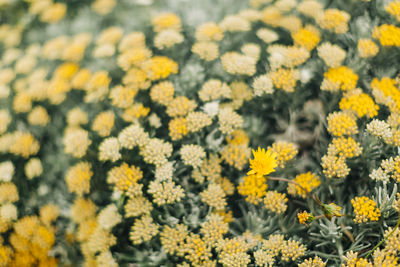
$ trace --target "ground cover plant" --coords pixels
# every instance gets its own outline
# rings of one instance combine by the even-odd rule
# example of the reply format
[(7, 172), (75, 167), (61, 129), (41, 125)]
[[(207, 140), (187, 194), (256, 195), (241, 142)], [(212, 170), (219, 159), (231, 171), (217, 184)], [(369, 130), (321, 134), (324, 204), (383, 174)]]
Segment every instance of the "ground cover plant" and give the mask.
[(379, 0), (249, 0), (190, 1), (186, 0), (120, 0), (61, 1), (47, 0), (0, 0), (0, 266), (315, 266), (399, 266), (400, 240), (400, 192), (397, 185), (400, 181), (400, 0)]

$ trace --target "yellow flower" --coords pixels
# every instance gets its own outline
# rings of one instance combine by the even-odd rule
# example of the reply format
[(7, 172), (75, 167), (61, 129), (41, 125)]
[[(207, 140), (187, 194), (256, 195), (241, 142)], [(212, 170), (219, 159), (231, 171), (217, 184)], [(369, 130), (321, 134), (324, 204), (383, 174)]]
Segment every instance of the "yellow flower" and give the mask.
[(326, 9), (322, 17), (317, 19), (317, 21), (321, 28), (329, 30), (334, 32), (337, 34), (342, 34), (347, 32), (348, 30), (348, 22), (350, 19), (350, 15), (347, 13), (343, 11), (336, 9)]
[(285, 193), (280, 193), (274, 190), (266, 192), (264, 199), (263, 198), (265, 208), (268, 210), (273, 212), (277, 214), (281, 214), (285, 212), (287, 208), (287, 204), (288, 200)]
[(379, 40), (382, 46), (395, 46), (399, 47), (400, 45), (400, 28), (393, 25), (387, 24), (383, 24), (383, 25), (375, 27), (372, 33), (372, 38)]
[(91, 170), (91, 164), (87, 162), (80, 162), (69, 169), (65, 177), (65, 179), (69, 192), (74, 192), (79, 196), (81, 196), (86, 193), (89, 193), (90, 189), (90, 181), (93, 174)]
[(276, 153), (272, 152), (271, 148), (270, 150), (269, 148), (266, 152), (265, 149), (258, 148), (258, 151), (252, 150), (254, 158), (249, 160), (251, 169), (252, 170), (247, 173), (248, 175), (255, 174), (259, 176), (267, 175), (275, 171), (275, 168), (278, 166), (276, 158)]
[(322, 84), (321, 87), (322, 90), (335, 91), (342, 89), (343, 91), (350, 90), (356, 88), (357, 83), (358, 79), (358, 75), (354, 73), (352, 69), (345, 66), (340, 66), (338, 67), (332, 68), (327, 71), (324, 75), (324, 79)]
[(195, 35), (197, 40), (200, 41), (218, 41), (222, 40), (223, 36), (223, 32), (219, 26), (212, 22), (208, 22), (199, 26), (196, 30)]
[(330, 134), (337, 136), (341, 136), (346, 135), (357, 134), (358, 132), (357, 122), (355, 117), (352, 113), (342, 112), (333, 112), (328, 115), (327, 119), (328, 123), (328, 127), (327, 129)]
[[(297, 183), (303, 187), (303, 188), (300, 187), (292, 183), (289, 184), (287, 189), (288, 193), (294, 196), (298, 195), (299, 196), (303, 198), (306, 198), (307, 194), (317, 187), (321, 184), (319, 177), (315, 174), (311, 172), (306, 172), (308, 173), (304, 173), (297, 175), (293, 181)], [(307, 189), (307, 192), (303, 191)]]
[(189, 133), (188, 132), (187, 122), (186, 118), (178, 117), (175, 118), (169, 122), (168, 126), (169, 130), (169, 134), (172, 140), (174, 141), (184, 138), (182, 137)]
[(268, 76), (271, 79), (273, 83), (276, 88), (281, 89), (287, 92), (294, 92), (297, 82), (300, 78), (300, 72), (296, 69), (285, 69), (281, 68), (277, 70), (269, 73)]
[(292, 34), (292, 37), (295, 44), (304, 47), (308, 50), (310, 51), (314, 49), (317, 46), (321, 39), (318, 29), (310, 25), (309, 25)]
[(302, 212), (297, 214), (298, 219), (300, 224), (307, 224), (307, 222), (311, 222), (314, 218), (313, 215), (305, 211)]
[(355, 198), (351, 200), (351, 202), (354, 208), (355, 218), (352, 220), (357, 223), (361, 223), (369, 221), (378, 221), (381, 214), (379, 208), (376, 207), (376, 203), (372, 200), (367, 197), (363, 196), (364, 197), (355, 197)]
[(162, 13), (152, 18), (152, 22), (153, 28), (155, 32), (161, 32), (162, 30), (169, 29), (173, 29), (179, 31), (181, 30), (181, 22), (180, 18), (176, 15), (172, 13)]
[(355, 114), (360, 118), (366, 116), (370, 117), (370, 118), (374, 117), (378, 114), (379, 106), (375, 104), (374, 100), (367, 94), (363, 93), (358, 93), (357, 91), (353, 92), (350, 94), (344, 95), (344, 96), (339, 103), (340, 110), (351, 111)]
[(309, 258), (305, 260), (300, 264), (297, 266), (302, 267), (325, 267), (326, 265), (326, 264), (320, 257), (316, 256), (313, 258)]
[(97, 0), (92, 3), (91, 7), (97, 14), (101, 15), (105, 15), (111, 12), (111, 10), (115, 7), (116, 3), (116, 1), (114, 0)]
[(267, 187), (266, 178), (262, 176), (251, 175), (244, 177), (244, 178), (242, 182), (241, 181), (237, 188), (240, 195), (246, 196), (246, 201), (253, 204), (258, 204), (266, 194)]
[(178, 72), (178, 63), (166, 57), (162, 56), (156, 56), (143, 63), (143, 69), (149, 78), (149, 79), (153, 81), (166, 78), (170, 75), (173, 74), (177, 74)]
[(66, 4), (62, 3), (54, 3), (54, 4), (50, 6), (43, 11), (40, 18), (43, 22), (54, 23), (58, 22), (60, 20), (65, 16), (67, 8)]
[(400, 21), (400, 1), (393, 1), (385, 7), (385, 10), (393, 16), (396, 17), (397, 20)]
[(358, 52), (360, 56), (360, 57), (365, 58), (372, 57), (376, 55), (379, 51), (379, 46), (373, 41), (369, 39), (361, 39), (358, 41), (357, 48)]
[(277, 162), (280, 168), (284, 168), (286, 162), (287, 162), (295, 157), (298, 153), (298, 149), (296, 145), (297, 144), (287, 142), (285, 141), (278, 141), (274, 143), (273, 143), (271, 148), (277, 155)]

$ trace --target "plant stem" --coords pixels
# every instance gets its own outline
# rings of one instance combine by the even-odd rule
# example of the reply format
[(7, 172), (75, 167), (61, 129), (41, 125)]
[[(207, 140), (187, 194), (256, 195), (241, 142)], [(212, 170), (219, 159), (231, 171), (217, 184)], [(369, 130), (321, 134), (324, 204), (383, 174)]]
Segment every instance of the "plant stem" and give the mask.
[(367, 259), (378, 247), (394, 233), (397, 228), (399, 228), (400, 222), (400, 215), (396, 225), (389, 234), (380, 241), (366, 256), (365, 258)]

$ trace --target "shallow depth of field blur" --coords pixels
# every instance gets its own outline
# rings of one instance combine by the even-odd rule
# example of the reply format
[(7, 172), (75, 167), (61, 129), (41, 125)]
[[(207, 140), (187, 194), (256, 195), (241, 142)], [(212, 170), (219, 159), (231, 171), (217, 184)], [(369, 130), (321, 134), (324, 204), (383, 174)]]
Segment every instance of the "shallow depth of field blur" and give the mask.
[(400, 72), (400, 0), (58, 0), (0, 0), (0, 267), (49, 266), (141, 266), (207, 266), (289, 266), (312, 267), (337, 266), (400, 266)]

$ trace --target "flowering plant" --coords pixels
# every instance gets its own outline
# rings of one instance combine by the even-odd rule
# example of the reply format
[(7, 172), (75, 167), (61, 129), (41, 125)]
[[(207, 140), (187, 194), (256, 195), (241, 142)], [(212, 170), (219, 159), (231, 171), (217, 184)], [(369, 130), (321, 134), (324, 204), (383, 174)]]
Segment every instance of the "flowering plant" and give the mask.
[(378, 0), (323, 1), (311, 0), (190, 1), (186, 0), (155, 1), (147, 0), (126, 1), (106, 0), (74, 1), (31, 0), (0, 0), (0, 266), (316, 266), (398, 266), (400, 250), (400, 194), (396, 186), (400, 179), (400, 82), (398, 64), (400, 60), (400, 1)]

